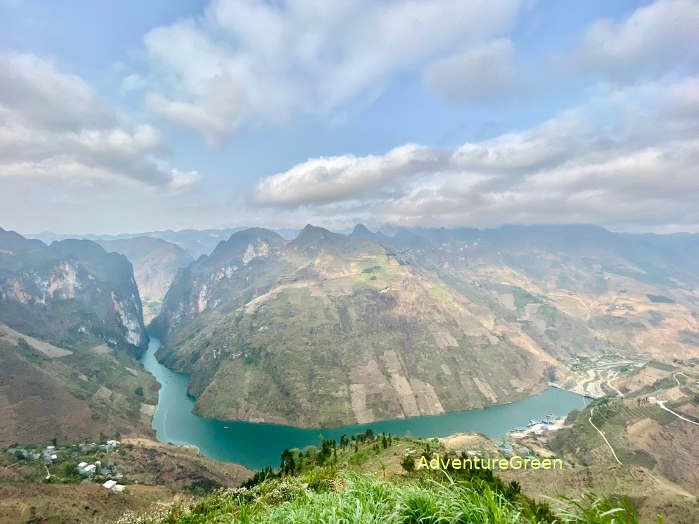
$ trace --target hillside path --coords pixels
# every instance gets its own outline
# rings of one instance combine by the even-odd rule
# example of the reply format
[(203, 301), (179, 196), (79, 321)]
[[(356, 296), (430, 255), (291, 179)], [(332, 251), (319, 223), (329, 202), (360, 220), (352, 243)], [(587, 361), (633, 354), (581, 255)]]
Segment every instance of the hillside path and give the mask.
[(664, 401), (659, 400), (655, 402), (664, 410), (669, 412), (682, 420), (683, 420), (692, 424), (697, 425), (699, 426), (699, 423), (696, 422), (686, 418), (682, 416), (668, 408), (663, 404), (667, 401)]
[(618, 458), (613, 448), (602, 431), (598, 428), (596, 427), (592, 421), (592, 417), (594, 414), (594, 408), (595, 407), (591, 408), (591, 414), (588, 420), (589, 422), (596, 431), (600, 434), (611, 451), (616, 461), (621, 465), (623, 465), (621, 461)]

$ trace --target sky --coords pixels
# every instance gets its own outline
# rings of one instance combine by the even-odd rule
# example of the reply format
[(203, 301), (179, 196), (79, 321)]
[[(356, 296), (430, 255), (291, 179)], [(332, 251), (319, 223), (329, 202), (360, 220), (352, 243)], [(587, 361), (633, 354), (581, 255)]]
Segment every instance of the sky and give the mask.
[(243, 226), (302, 227), (306, 222), (341, 230), (361, 221), (370, 227), (391, 226), (495, 227), (502, 224), (588, 223), (631, 232), (699, 232), (699, 0), (561, 2), (553, 0), (334, 0), (165, 0), (102, 2), (87, 0), (0, 0), (0, 227), (26, 233), (112, 234), (155, 230)]

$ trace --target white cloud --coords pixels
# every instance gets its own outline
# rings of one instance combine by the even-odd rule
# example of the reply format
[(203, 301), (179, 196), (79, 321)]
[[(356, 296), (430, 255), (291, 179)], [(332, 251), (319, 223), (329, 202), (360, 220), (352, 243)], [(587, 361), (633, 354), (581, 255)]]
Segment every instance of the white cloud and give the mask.
[(401, 185), (409, 177), (438, 170), (446, 165), (447, 156), (441, 151), (415, 145), (410, 144), (393, 149), (384, 155), (376, 156), (357, 157), (352, 155), (316, 158), (297, 165), (287, 171), (263, 179), (256, 188), (256, 198), (259, 203), (266, 204), (292, 206), (311, 203), (320, 204), (366, 196), (370, 191), (395, 182)]
[[(699, 230), (699, 95), (699, 76), (675, 81), (665, 80), (609, 90), (531, 129), (508, 133), (488, 140), (464, 144), (449, 155), (439, 154), (428, 163), (401, 162), (399, 170), (395, 168), (396, 149), (384, 156), (354, 157), (350, 156), (310, 160), (287, 171), (261, 180), (258, 186), (258, 197), (269, 205), (301, 206), (300, 213), (331, 216), (338, 220), (344, 212), (371, 218), (373, 222), (454, 226), (466, 224), (495, 225), (510, 222), (587, 222), (616, 227), (647, 229), (671, 224)], [(431, 150), (412, 145), (406, 152)]]
[(276, 123), (300, 114), (314, 114), (341, 111), (343, 105), (375, 96), (397, 72), (421, 66), (458, 48), (467, 50), (501, 35), (512, 27), (520, 7), (520, 0), (492, 0), (488, 2), (466, 2), (451, 0), (434, 0), (421, 2), (360, 0), (353, 2), (315, 2), (300, 0), (270, 3), (250, 0), (212, 0), (201, 17), (182, 20), (168, 26), (155, 28), (143, 38), (149, 63), (153, 89), (147, 103), (150, 109), (170, 119), (195, 129), (211, 143), (224, 141), (241, 122)]
[(573, 60), (586, 71), (601, 73), (614, 80), (633, 80), (642, 76), (671, 72), (685, 68), (696, 68), (699, 64), (699, 2), (695, 0), (658, 0), (654, 3), (639, 8), (619, 22), (609, 19), (599, 20), (590, 25), (583, 36)]
[(50, 130), (55, 129), (77, 131), (84, 127), (103, 127), (113, 123), (113, 118), (87, 84), (77, 76), (57, 72), (52, 64), (32, 54), (6, 54), (0, 55), (0, 99), (5, 119), (13, 117), (30, 125)]
[(492, 99), (511, 87), (516, 77), (516, 68), (514, 63), (515, 51), (513, 43), (508, 39), (502, 38), (472, 48), (467, 51), (436, 60), (425, 69), (424, 80), (427, 87), (440, 94), (449, 100), (470, 100), (480, 101)]
[(31, 54), (5, 53), (0, 56), (0, 177), (16, 176), (27, 177), (45, 176), (101, 179), (112, 177), (131, 180), (152, 186), (183, 188), (183, 178), (164, 167), (160, 157), (166, 150), (163, 138), (157, 130), (148, 125), (137, 125), (119, 118), (112, 109), (105, 105), (80, 77), (59, 72), (50, 62)]
[(149, 93), (146, 98), (146, 105), (150, 110), (176, 122), (186, 125), (201, 134), (209, 145), (213, 145), (219, 142), (220, 138), (228, 135), (231, 127), (236, 122), (238, 110), (236, 103), (216, 105), (214, 97), (205, 99), (202, 105), (186, 102), (173, 101), (166, 99), (158, 93)]

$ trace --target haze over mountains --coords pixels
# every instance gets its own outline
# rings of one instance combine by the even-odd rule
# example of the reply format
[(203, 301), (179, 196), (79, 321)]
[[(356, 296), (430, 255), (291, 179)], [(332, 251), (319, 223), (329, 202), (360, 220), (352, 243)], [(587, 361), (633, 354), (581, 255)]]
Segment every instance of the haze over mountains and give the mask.
[[(152, 231), (140, 233), (129, 233), (114, 235), (84, 234), (59, 234), (48, 232), (24, 235), (28, 238), (39, 239), (49, 244), (54, 241), (75, 238), (91, 240), (99, 243), (133, 239), (143, 237), (159, 239), (172, 243), (188, 252), (194, 260), (205, 254), (208, 255), (221, 241), (225, 241), (235, 232), (245, 229), (245, 227), (237, 227), (235, 228), (209, 229), (197, 230), (193, 229)], [(298, 234), (298, 230), (290, 229), (278, 229), (274, 231), (290, 241)]]
[[(2, 230), (0, 320), (13, 333), (34, 337), (69, 351), (126, 355), (145, 346), (145, 323), (163, 307), (151, 326), (165, 341), (158, 355), (168, 367), (193, 374), (189, 390), (197, 399), (196, 412), (211, 418), (272, 422), (306, 426), (330, 426), (468, 409), (517, 399), (543, 390), (550, 383), (588, 394), (599, 394), (599, 373), (584, 364), (611, 355), (639, 360), (696, 357), (699, 352), (699, 298), (696, 293), (699, 234), (639, 235), (613, 233), (596, 226), (505, 226), (494, 230), (401, 228), (389, 235), (358, 225), (349, 236), (308, 225), (290, 242), (273, 231), (257, 228), (236, 231), (196, 262), (183, 248), (162, 239), (143, 237), (101, 241), (61, 240), (48, 245)], [(224, 233), (208, 231), (173, 234), (200, 246)], [(142, 299), (150, 310), (142, 312)]]
[(316, 426), (337, 425), (466, 409), (515, 399), (543, 390), (550, 382), (591, 394), (594, 380), (576, 372), (582, 359), (597, 359), (610, 354), (636, 359), (693, 357), (698, 351), (696, 276), (694, 262), (699, 252), (698, 235), (619, 235), (594, 226), (508, 226), (493, 230), (399, 229), (395, 235), (374, 234), (360, 224), (349, 237), (309, 225), (290, 243), (268, 230), (252, 229), (239, 232), (177, 275), (153, 326), (165, 339), (159, 355), (167, 366), (193, 374), (189, 392), (198, 398), (197, 412), (208, 417)]
[[(276, 423), (317, 428), (458, 411), (513, 401), (542, 391), (551, 384), (595, 397), (624, 392), (609, 408), (602, 408), (611, 397), (602, 398), (594, 415), (625, 464), (650, 470), (690, 490), (697, 484), (691, 467), (673, 468), (663, 464), (676, 445), (691, 462), (694, 425), (638, 404), (650, 393), (669, 398), (684, 417), (697, 417), (691, 376), (699, 354), (699, 307), (698, 282), (699, 234), (641, 235), (613, 233), (597, 226), (504, 226), (493, 230), (406, 228), (374, 233), (359, 223), (349, 235), (309, 225), (291, 240), (264, 228), (238, 229), (197, 260), (181, 247), (161, 238), (142, 236), (120, 239), (39, 241), (0, 229), (0, 427), (0, 444), (43, 442), (54, 437), (68, 441), (116, 431), (125, 436), (152, 436), (151, 422), (157, 400), (157, 384), (137, 360), (147, 341), (146, 322), (152, 316), (149, 331), (164, 341), (156, 356), (169, 368), (190, 374), (189, 391), (196, 399), (195, 413), (210, 418)], [(607, 446), (585, 422), (594, 414), (590, 409), (569, 416), (570, 425), (558, 438), (527, 441), (528, 446), (556, 449), (567, 459), (592, 468), (608, 462)], [(201, 246), (223, 233), (186, 231), (190, 245)], [(653, 484), (651, 509), (663, 506), (662, 489)], [(576, 468), (564, 478), (576, 484), (581, 474)], [(625, 479), (626, 469), (614, 474)]]

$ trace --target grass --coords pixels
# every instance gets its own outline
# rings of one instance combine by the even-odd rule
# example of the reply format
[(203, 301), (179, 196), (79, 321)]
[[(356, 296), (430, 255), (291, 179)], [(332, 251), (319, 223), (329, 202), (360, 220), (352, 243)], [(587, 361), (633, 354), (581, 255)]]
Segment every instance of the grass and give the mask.
[[(393, 438), (387, 445), (385, 435), (357, 434), (345, 445), (336, 448), (329, 440), (319, 449), (308, 447), (302, 454), (298, 450), (286, 451), (281, 457), (295, 457), (295, 466), (286, 472), (267, 470), (260, 472), (241, 488), (218, 490), (205, 497), (177, 503), (154, 513), (125, 515), (119, 522), (123, 524), (146, 524), (273, 523), (376, 524), (481, 523), (495, 524), (572, 522), (589, 523), (636, 523), (635, 515), (628, 505), (619, 504), (591, 495), (579, 499), (555, 499), (555, 510), (549, 504), (536, 502), (522, 493), (517, 482), (505, 483), (488, 470), (413, 471), (412, 467), (386, 478), (385, 473), (367, 472), (368, 456), (374, 454), (385, 458), (409, 447), (414, 458), (415, 449), (422, 450), (423, 454), (445, 453), (438, 443), (422, 440)], [(358, 458), (364, 468), (356, 468), (352, 458)]]
[(631, 524), (638, 521), (629, 507), (616, 507), (607, 501), (590, 496), (582, 499), (557, 501), (562, 508), (557, 520), (539, 520), (537, 515), (526, 515), (522, 504), (511, 500), (484, 484), (445, 478), (441, 481), (430, 478), (409, 478), (396, 481), (385, 481), (372, 474), (342, 472), (333, 479), (332, 489), (318, 491), (308, 488), (304, 476), (267, 480), (254, 487), (222, 490), (194, 503), (175, 505), (156, 514), (144, 515), (125, 515), (120, 524), (203, 524), (223, 522), (246, 523), (278, 523), (299, 524), (322, 523), (400, 524), (457, 523), (510, 524), (532, 522), (626, 523)]
[(545, 321), (547, 327), (554, 326), (558, 315), (557, 311), (554, 307), (544, 304), (539, 307), (536, 314), (537, 317)]

